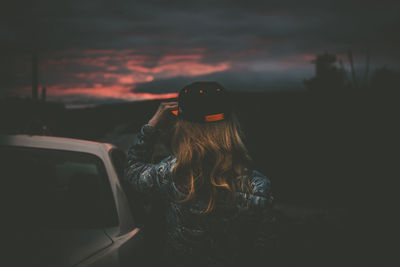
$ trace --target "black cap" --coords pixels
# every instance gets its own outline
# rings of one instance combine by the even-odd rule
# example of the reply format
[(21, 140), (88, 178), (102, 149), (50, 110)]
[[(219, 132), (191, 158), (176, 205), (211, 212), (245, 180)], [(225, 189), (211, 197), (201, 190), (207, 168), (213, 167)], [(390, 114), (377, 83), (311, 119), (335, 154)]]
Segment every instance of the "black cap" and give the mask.
[(231, 108), (228, 95), (224, 87), (220, 83), (209, 81), (199, 81), (187, 85), (180, 90), (178, 100), (178, 111), (176, 115), (186, 120), (196, 122), (212, 122), (224, 120), (231, 114)]

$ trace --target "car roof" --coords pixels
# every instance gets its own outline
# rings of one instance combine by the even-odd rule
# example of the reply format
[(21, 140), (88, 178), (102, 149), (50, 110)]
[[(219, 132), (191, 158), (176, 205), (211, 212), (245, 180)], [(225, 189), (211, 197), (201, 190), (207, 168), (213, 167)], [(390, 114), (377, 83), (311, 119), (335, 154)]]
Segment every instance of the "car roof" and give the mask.
[(101, 157), (103, 151), (108, 151), (115, 147), (111, 144), (70, 138), (49, 136), (29, 135), (21, 134), (16, 135), (0, 135), (0, 145), (15, 146), (27, 147), (40, 148), (50, 149), (65, 150), (70, 151), (83, 152), (95, 154)]

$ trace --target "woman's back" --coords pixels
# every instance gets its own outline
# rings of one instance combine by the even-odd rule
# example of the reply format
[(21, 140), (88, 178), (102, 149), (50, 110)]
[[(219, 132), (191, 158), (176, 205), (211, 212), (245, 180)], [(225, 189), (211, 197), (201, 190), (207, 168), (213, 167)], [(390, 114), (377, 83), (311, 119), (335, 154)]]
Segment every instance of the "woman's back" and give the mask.
[[(221, 265), (230, 265), (240, 262), (240, 258), (250, 261), (248, 255), (253, 255), (265, 245), (265, 236), (268, 225), (273, 219), (270, 210), (272, 202), (270, 191), (270, 182), (264, 175), (251, 169), (251, 159), (243, 142), (239, 124), (227, 102), (226, 93), (220, 85), (214, 82), (197, 82), (184, 87), (179, 94), (179, 106), (176, 102), (162, 103), (150, 122), (142, 127), (136, 142), (128, 151), (128, 166), (125, 171), (125, 181), (130, 183), (135, 191), (151, 199), (155, 197), (164, 203), (165, 213), (166, 233), (162, 259), (175, 264)], [(178, 117), (174, 125), (174, 131), (171, 141), (171, 155), (158, 163), (152, 163), (153, 147), (159, 135), (162, 122), (171, 115), (170, 110), (178, 109)]]
[(154, 197), (162, 201), (162, 205), (165, 209), (164, 223), (166, 223), (165, 236), (159, 239), (165, 240), (160, 252), (159, 259), (173, 265), (179, 264), (183, 266), (196, 263), (200, 266), (231, 266), (242, 261), (248, 262), (249, 256), (253, 257), (262, 250), (268, 250), (269, 243), (270, 227), (273, 223), (274, 218), (271, 211), (273, 198), (270, 191), (270, 183), (269, 179), (256, 170), (252, 171), (250, 177), (236, 177), (238, 189), (242, 183), (242, 179), (249, 179), (252, 188), (251, 192), (236, 191), (235, 201), (230, 201), (230, 197), (228, 192), (223, 193), (212, 212), (204, 214), (202, 211), (207, 207), (207, 200), (197, 196), (188, 201), (182, 202), (186, 195), (179, 189), (174, 180), (173, 173), (177, 159), (173, 156), (169, 156), (157, 164), (143, 163), (141, 157), (145, 155), (150, 147), (149, 141), (153, 142), (155, 133), (151, 127), (145, 125), (139, 134), (137, 143), (131, 147), (128, 153), (129, 165), (125, 172), (125, 178), (134, 188), (139, 193), (143, 193), (150, 198)]

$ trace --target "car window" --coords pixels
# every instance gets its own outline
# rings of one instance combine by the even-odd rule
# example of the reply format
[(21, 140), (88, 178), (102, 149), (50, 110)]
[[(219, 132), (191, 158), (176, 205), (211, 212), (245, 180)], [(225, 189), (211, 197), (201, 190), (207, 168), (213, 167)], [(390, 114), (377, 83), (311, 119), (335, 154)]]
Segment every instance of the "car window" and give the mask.
[(87, 153), (47, 149), (5, 146), (0, 148), (0, 158), (3, 165), (2, 178), (8, 181), (10, 203), (9, 207), (10, 215), (21, 223), (47, 227), (97, 228), (119, 225), (114, 200), (103, 162), (97, 156)]

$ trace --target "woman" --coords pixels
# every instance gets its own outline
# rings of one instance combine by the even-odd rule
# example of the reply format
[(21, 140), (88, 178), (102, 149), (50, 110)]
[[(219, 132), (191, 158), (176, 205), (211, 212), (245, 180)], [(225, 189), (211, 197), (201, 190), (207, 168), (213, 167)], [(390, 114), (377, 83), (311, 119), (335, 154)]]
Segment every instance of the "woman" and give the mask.
[[(258, 171), (252, 170), (250, 157), (242, 141), (238, 122), (232, 111), (225, 88), (215, 82), (195, 82), (184, 87), (179, 94), (178, 102), (162, 103), (155, 114), (146, 125), (142, 126), (136, 143), (128, 150), (128, 166), (125, 170), (125, 181), (129, 183), (135, 191), (150, 197), (155, 197), (166, 203), (166, 244), (162, 252), (163, 262), (193, 266), (232, 265), (236, 263), (248, 263), (255, 258), (256, 253), (265, 255), (267, 247), (265, 243), (270, 222), (274, 219), (271, 212), (272, 198), (270, 191), (270, 181)], [(172, 154), (158, 163), (151, 163), (154, 143), (171, 117), (177, 116), (172, 137)]]

